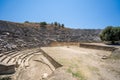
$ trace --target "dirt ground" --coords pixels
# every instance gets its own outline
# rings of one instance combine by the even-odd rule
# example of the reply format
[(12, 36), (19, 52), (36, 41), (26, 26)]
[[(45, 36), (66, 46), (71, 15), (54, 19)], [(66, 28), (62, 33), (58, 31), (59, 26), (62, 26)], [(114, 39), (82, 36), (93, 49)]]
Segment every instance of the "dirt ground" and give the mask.
[[(63, 65), (62, 70), (63, 70), (67, 73), (69, 73), (74, 77), (78, 79), (76, 80), (120, 80), (120, 59), (114, 59), (108, 58), (111, 53), (112, 52), (106, 51), (91, 49), (70, 46), (69, 47), (63, 46), (65, 47), (43, 47), (42, 49), (57, 61), (61, 64)], [(65, 79), (55, 79), (58, 80), (67, 80)], [(50, 80), (52, 80), (51, 78)]]

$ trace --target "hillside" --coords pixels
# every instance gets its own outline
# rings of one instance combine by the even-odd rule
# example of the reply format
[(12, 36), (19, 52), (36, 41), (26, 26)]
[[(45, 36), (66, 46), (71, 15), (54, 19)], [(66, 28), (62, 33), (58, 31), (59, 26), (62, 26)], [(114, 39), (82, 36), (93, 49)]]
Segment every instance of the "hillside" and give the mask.
[(96, 29), (73, 29), (63, 28), (59, 28), (59, 27), (52, 24), (48, 24), (43, 27), (43, 26), (38, 23), (17, 23), (13, 22), (5, 21), (0, 20), (0, 51), (2, 52), (12, 50), (17, 50), (25, 48), (31, 48), (35, 47), (48, 46), (51, 41), (60, 41), (64, 42), (68, 41), (73, 42), (98, 42), (100, 41), (99, 36), (98, 36), (101, 31), (102, 30)]

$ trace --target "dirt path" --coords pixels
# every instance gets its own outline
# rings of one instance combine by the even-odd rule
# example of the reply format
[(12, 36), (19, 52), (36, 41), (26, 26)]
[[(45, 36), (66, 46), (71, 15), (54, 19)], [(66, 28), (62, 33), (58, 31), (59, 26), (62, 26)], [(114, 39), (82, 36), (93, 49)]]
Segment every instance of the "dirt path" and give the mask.
[(64, 67), (63, 67), (66, 72), (69, 73), (70, 73), (79, 80), (120, 80), (120, 60), (106, 59), (101, 59), (105, 56), (109, 56), (111, 54), (110, 52), (98, 50), (90, 49), (75, 47), (68, 47), (70, 48), (66, 47), (43, 47), (42, 49), (46, 52), (57, 61), (62, 64), (63, 64)]

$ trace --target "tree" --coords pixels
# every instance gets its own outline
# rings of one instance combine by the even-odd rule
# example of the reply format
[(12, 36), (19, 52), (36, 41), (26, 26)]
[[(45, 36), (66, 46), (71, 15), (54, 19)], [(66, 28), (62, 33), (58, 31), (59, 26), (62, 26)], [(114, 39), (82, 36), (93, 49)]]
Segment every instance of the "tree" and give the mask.
[(62, 24), (62, 28), (64, 28), (64, 24)]
[(57, 26), (59, 24), (56, 22), (54, 22), (54, 25)]
[(29, 23), (29, 21), (25, 21), (24, 23)]
[(115, 44), (115, 41), (119, 41), (120, 39), (120, 27), (117, 27), (109, 26), (105, 28), (100, 35), (101, 40), (104, 41), (109, 41), (113, 44)]
[(40, 27), (42, 30), (47, 28), (46, 27), (47, 23), (45, 22), (40, 22)]
[(45, 22), (40, 22), (41, 27), (42, 26), (47, 25), (47, 23)]

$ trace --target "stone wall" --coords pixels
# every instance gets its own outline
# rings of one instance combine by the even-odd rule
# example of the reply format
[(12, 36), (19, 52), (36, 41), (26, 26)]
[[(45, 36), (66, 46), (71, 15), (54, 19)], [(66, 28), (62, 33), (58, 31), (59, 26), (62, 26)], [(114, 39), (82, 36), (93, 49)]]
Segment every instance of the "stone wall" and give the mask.
[(41, 48), (40, 50), (43, 54), (50, 62), (55, 68), (56, 69), (60, 67), (62, 67), (62, 65), (56, 61), (50, 56)]
[(80, 43), (80, 47), (88, 48), (101, 50), (112, 51), (116, 50), (118, 48), (108, 46), (100, 45), (91, 44), (87, 43)]
[(0, 75), (11, 74), (15, 73), (15, 66), (13, 65), (8, 66), (0, 64)]
[(79, 46), (80, 43), (78, 42), (50, 42), (52, 43), (48, 46)]

